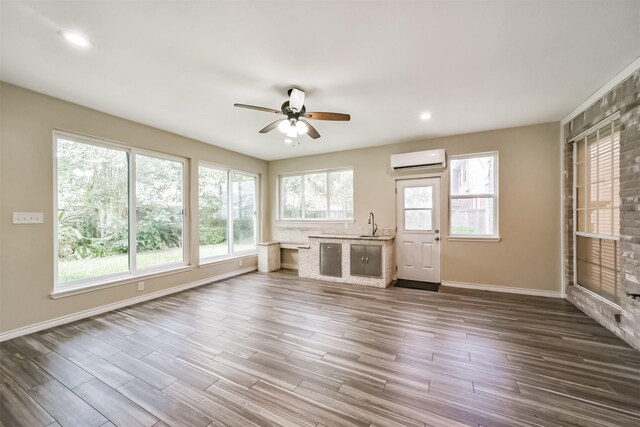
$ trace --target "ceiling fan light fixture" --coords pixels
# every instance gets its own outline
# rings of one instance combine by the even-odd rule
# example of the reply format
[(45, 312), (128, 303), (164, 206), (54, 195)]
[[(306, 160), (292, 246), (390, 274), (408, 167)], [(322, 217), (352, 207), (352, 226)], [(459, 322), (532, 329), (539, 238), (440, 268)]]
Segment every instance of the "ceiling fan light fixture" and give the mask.
[(285, 133), (285, 134), (289, 132), (292, 127), (290, 121), (285, 119), (280, 122), (277, 127), (280, 132)]
[(292, 138), (297, 138), (298, 134), (295, 127), (291, 126), (289, 131), (286, 134), (287, 137)]
[(297, 121), (295, 125), (295, 128), (298, 134), (303, 134), (307, 133), (308, 129), (307, 125), (303, 122), (301, 121)]

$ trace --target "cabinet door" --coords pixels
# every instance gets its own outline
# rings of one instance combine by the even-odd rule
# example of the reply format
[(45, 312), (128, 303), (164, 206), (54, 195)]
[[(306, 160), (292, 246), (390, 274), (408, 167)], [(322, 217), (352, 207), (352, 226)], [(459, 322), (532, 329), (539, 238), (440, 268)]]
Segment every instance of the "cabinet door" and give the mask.
[(341, 268), (341, 245), (333, 243), (320, 243), (320, 274), (325, 276), (342, 277)]
[(366, 273), (365, 269), (366, 245), (355, 245), (351, 244), (350, 247), (350, 259), (351, 275), (365, 275)]
[(373, 277), (381, 277), (382, 251), (382, 246), (366, 246), (365, 257), (365, 275)]

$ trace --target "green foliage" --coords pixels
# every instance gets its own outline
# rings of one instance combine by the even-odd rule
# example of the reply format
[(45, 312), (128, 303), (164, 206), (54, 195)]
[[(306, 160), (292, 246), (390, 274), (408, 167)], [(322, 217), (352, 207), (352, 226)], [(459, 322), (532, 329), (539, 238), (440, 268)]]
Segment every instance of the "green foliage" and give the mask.
[(227, 231), (226, 226), (201, 226), (200, 231), (200, 238), (199, 240), (201, 245), (213, 245), (225, 242), (227, 239)]
[(146, 251), (161, 250), (180, 246), (182, 231), (182, 220), (179, 212), (171, 212), (169, 209), (152, 206), (139, 208), (137, 214), (138, 218), (137, 231), (137, 251)]
[(479, 228), (464, 226), (452, 226), (452, 234), (469, 235), (478, 234), (480, 230), (477, 229)]

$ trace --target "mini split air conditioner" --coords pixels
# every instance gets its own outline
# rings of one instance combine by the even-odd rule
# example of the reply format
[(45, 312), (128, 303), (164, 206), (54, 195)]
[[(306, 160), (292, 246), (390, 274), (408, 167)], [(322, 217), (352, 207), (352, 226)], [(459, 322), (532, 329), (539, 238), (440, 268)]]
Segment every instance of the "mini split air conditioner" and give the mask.
[(446, 165), (445, 149), (438, 149), (434, 150), (397, 154), (391, 156), (391, 168), (395, 170), (426, 168), (444, 168)]

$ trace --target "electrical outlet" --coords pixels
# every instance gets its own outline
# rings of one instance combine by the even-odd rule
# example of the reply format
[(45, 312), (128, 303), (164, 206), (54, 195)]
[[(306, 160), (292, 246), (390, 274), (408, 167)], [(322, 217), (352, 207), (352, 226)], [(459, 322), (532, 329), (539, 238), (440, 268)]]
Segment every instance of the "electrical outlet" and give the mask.
[(43, 224), (43, 212), (13, 212), (13, 224)]
[(240, 259), (238, 261), (238, 266), (242, 266), (243, 265), (243, 261), (244, 260)]
[(139, 291), (139, 292), (144, 290), (144, 282), (142, 281), (143, 282), (138, 282), (137, 287), (137, 291)]

